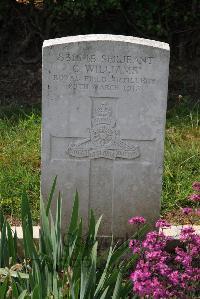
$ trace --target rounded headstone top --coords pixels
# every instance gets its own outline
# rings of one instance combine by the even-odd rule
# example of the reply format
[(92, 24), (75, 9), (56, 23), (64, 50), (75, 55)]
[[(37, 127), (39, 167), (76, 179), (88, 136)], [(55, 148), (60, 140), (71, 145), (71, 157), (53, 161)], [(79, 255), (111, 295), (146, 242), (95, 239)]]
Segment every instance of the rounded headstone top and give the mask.
[(131, 36), (116, 35), (106, 34), (90, 34), (88, 35), (83, 35), (71, 36), (46, 40), (45, 40), (43, 44), (43, 47), (47, 47), (55, 45), (59, 45), (68, 43), (87, 42), (99, 41), (122, 42), (133, 44), (148, 46), (150, 47), (163, 49), (164, 50), (170, 50), (169, 45), (168, 43), (147, 39), (140, 38)]

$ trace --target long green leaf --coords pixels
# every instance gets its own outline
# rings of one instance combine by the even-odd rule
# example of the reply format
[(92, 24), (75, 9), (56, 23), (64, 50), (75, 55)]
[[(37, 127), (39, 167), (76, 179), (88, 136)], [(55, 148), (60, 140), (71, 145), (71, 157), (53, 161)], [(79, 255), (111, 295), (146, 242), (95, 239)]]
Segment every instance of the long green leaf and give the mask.
[(8, 277), (6, 277), (3, 283), (0, 287), (0, 299), (4, 299), (8, 288)]
[(24, 299), (27, 295), (27, 290), (23, 290), (21, 294), (19, 295), (18, 299)]
[(41, 297), (40, 296), (39, 285), (36, 285), (33, 290), (31, 298), (33, 299), (37, 299)]
[(25, 258), (29, 258), (30, 257), (29, 254), (26, 236), (26, 235), (27, 226), (30, 233), (32, 238), (33, 238), (33, 231), (32, 220), (31, 211), (28, 200), (26, 192), (25, 191), (22, 193), (21, 210), (21, 218), (22, 222), (23, 238), (24, 250), (25, 254)]
[(57, 175), (54, 179), (52, 187), (50, 193), (47, 203), (46, 212), (47, 217), (49, 214), (51, 204), (55, 190), (56, 185), (57, 181)]
[(122, 275), (120, 271), (119, 271), (117, 279), (115, 286), (115, 288), (113, 294), (112, 299), (119, 299), (120, 297), (120, 288), (122, 279)]
[(2, 211), (0, 211), (0, 232), (2, 229), (4, 221), (4, 217)]
[(106, 264), (100, 279), (98, 284), (96, 288), (95, 294), (93, 295), (95, 295), (94, 299), (97, 298), (98, 298), (99, 292), (103, 289), (104, 283), (105, 282), (108, 269), (110, 262), (110, 260), (112, 256), (113, 251), (112, 247), (110, 247), (107, 259)]
[(89, 225), (88, 234), (90, 238), (90, 240), (94, 240), (95, 236), (95, 228), (96, 222), (95, 224), (95, 219), (94, 215), (93, 210), (90, 210), (90, 216)]
[(6, 233), (7, 223), (5, 219), (2, 227), (0, 243), (0, 266), (2, 267), (8, 265), (8, 258), (9, 260), (8, 251), (8, 245)]
[(75, 230), (76, 230), (79, 216), (79, 200), (78, 193), (76, 190), (74, 197), (74, 201), (72, 211), (71, 218), (69, 226), (68, 233), (69, 239), (71, 236), (72, 238)]
[(29, 228), (29, 226), (27, 225), (24, 236), (24, 238), (26, 238), (27, 249), (29, 258), (30, 258), (36, 261), (39, 261), (39, 257), (36, 250), (32, 235), (31, 234)]
[(8, 243), (9, 257), (12, 257), (12, 263), (15, 263), (16, 261), (16, 250), (13, 237), (12, 234), (11, 228), (9, 223), (7, 223), (7, 233)]
[(21, 215), (22, 225), (23, 229), (24, 227), (26, 228), (28, 223), (28, 227), (32, 237), (33, 235), (33, 229), (32, 218), (31, 211), (27, 195), (25, 191), (22, 194), (22, 198), (21, 211)]
[(87, 282), (89, 274), (88, 273), (90, 268), (88, 264), (88, 260), (84, 260), (82, 261), (81, 270), (81, 277), (80, 294), (80, 299), (84, 299), (86, 293), (87, 287)]
[(15, 280), (13, 278), (12, 283), (12, 294), (13, 298), (18, 298), (19, 293), (18, 290)]
[(50, 257), (52, 255), (53, 247), (52, 249), (51, 235), (49, 223), (49, 219), (46, 213), (43, 200), (41, 198), (40, 203), (40, 215), (41, 215), (40, 219), (41, 223), (40, 232), (41, 233), (40, 238), (40, 250), (43, 254), (47, 254)]
[(43, 299), (46, 295), (46, 285), (42, 283), (43, 279), (42, 281), (42, 274), (44, 273), (42, 273), (40, 268), (37, 262), (34, 261), (33, 265), (33, 269), (34, 275), (35, 285), (38, 285), (39, 286), (38, 291), (39, 294), (38, 299)]
[(101, 223), (103, 215), (101, 216), (100, 217), (97, 222), (95, 226), (95, 230), (94, 239), (96, 239), (98, 233), (99, 227)]
[(57, 208), (55, 224), (56, 243), (56, 263), (60, 268), (61, 264), (60, 266), (62, 259), (62, 246), (63, 248), (62, 241), (62, 234), (61, 230), (62, 220), (61, 221), (62, 215), (62, 200), (60, 194), (60, 192), (58, 197), (57, 204)]
[(106, 299), (106, 296), (108, 292), (109, 287), (107, 287), (104, 291), (100, 298), (98, 299)]

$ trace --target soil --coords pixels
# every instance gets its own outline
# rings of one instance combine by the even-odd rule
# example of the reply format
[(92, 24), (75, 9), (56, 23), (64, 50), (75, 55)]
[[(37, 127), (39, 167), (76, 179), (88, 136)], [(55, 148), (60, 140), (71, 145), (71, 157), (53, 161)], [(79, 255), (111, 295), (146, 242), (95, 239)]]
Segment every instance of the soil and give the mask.
[[(181, 225), (192, 224), (191, 220), (191, 216), (185, 215), (183, 214), (181, 210), (172, 210), (172, 211), (164, 213), (163, 216), (164, 219), (168, 221), (171, 225)], [(200, 225), (200, 217), (196, 217), (195, 221), (195, 225)]]

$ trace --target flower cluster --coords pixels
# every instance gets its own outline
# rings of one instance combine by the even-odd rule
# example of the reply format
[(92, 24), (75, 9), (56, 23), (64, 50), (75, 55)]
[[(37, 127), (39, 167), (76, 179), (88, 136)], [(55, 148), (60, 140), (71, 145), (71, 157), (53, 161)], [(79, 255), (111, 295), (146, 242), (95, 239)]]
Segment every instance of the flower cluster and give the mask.
[(157, 221), (155, 225), (157, 229), (158, 228), (162, 228), (160, 229), (165, 228), (172, 226), (165, 220), (161, 219)]
[[(192, 226), (185, 227), (181, 229), (179, 244), (173, 251), (169, 251), (167, 245), (171, 239), (164, 234), (162, 229), (171, 226), (165, 220), (161, 219), (157, 221), (156, 226), (160, 231), (152, 231), (147, 234), (144, 240), (130, 240), (129, 247), (134, 254), (137, 254), (138, 258), (135, 268), (130, 277), (133, 283), (133, 289), (134, 293), (143, 298), (165, 299), (166, 298), (197, 298), (200, 291), (200, 236), (196, 233)], [(188, 215), (194, 212), (194, 209), (190, 208), (184, 208), (182, 212)], [(200, 183), (196, 182), (193, 185), (193, 189), (200, 192)], [(132, 219), (131, 224), (137, 224), (140, 222)], [(145, 222), (144, 220), (140, 223)]]
[(200, 182), (194, 182), (192, 185), (193, 190), (197, 191), (196, 192), (188, 196), (188, 199), (196, 205), (197, 206), (192, 208), (188, 207), (182, 208), (182, 213), (185, 215), (189, 216), (188, 220), (189, 220), (191, 224), (194, 224), (196, 220), (197, 219), (195, 218), (200, 216), (200, 209), (198, 207), (200, 203)]
[(200, 202), (200, 182), (194, 182), (192, 186), (193, 190), (197, 191), (199, 193), (194, 193), (189, 196), (189, 199), (194, 202)]
[(194, 182), (192, 185), (193, 190), (200, 191), (200, 182)]
[(144, 224), (146, 221), (144, 217), (138, 216), (136, 216), (129, 219), (129, 224)]
[(181, 231), (180, 239), (182, 242), (181, 246), (176, 247), (174, 253), (169, 253), (166, 249), (166, 245), (169, 238), (162, 233), (155, 231), (148, 233), (145, 239), (141, 242), (134, 240), (130, 243), (130, 247), (133, 252), (138, 254), (139, 258), (136, 267), (131, 275), (131, 279), (133, 282), (133, 291), (139, 296), (148, 298), (151, 297), (156, 299), (165, 298), (196, 298), (198, 288), (198, 284), (200, 280), (200, 268), (198, 267), (200, 260), (200, 236), (194, 233), (192, 227)]

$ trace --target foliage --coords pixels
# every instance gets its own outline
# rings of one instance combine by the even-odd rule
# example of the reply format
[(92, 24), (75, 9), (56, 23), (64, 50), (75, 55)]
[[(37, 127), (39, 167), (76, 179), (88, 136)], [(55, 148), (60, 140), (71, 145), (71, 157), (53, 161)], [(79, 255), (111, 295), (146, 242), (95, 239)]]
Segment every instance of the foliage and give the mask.
[[(199, 298), (200, 290), (200, 236), (196, 233), (192, 226), (184, 227), (181, 230), (178, 246), (171, 252), (167, 249), (168, 242), (176, 241), (169, 237), (168, 237), (163, 233), (163, 229), (171, 226), (164, 220), (161, 219), (157, 221), (156, 226), (161, 231), (153, 231), (148, 233), (143, 241), (131, 240), (129, 245), (133, 253), (138, 255), (137, 263), (131, 275), (131, 279), (133, 282), (133, 289), (141, 298), (149, 298), (149, 297), (157, 299), (166, 298)], [(195, 182), (192, 187), (198, 192), (190, 196), (189, 199), (193, 201), (198, 205), (200, 201), (200, 182)], [(184, 208), (183, 213), (191, 213), (191, 224), (194, 225), (194, 218), (200, 215), (198, 209)], [(134, 224), (139, 222), (134, 222), (135, 218), (132, 218), (130, 223)]]
[[(41, 50), (42, 40), (56, 37), (69, 35), (95, 33), (109, 33), (131, 35), (162, 40), (170, 42), (173, 48), (172, 54), (181, 59), (190, 57), (194, 57), (198, 54), (199, 44), (199, 39), (197, 39), (200, 24), (199, 1), (186, 1), (166, 0), (162, 1), (130, 0), (72, 0), (17, 0), (19, 1), (11, 0), (7, 1), (3, 0), (0, 13), (2, 24), (0, 31), (4, 37), (1, 45), (3, 54), (6, 45), (11, 45), (17, 41), (14, 39), (9, 39), (9, 35), (15, 31), (19, 48), (9, 47), (9, 55), (11, 59), (25, 61), (27, 60), (26, 53), (28, 52), (32, 54), (31, 48), (38, 54)], [(5, 26), (8, 20), (9, 15), (9, 26)], [(32, 41), (34, 37), (38, 45)], [(19, 57), (23, 54), (23, 60)]]
[(17, 240), (16, 231), (12, 237), (11, 227), (1, 214), (0, 221), (1, 238), (0, 245), (0, 277), (1, 275), (0, 290), (1, 298), (57, 298), (80, 299), (128, 298), (132, 285), (126, 277), (131, 265), (135, 262), (135, 257), (132, 257), (129, 262), (121, 258), (127, 253), (128, 247), (128, 241), (126, 241), (118, 247), (111, 245), (106, 255), (99, 254), (98, 247), (99, 242), (97, 238), (98, 229), (101, 221), (101, 217), (96, 223), (92, 210), (90, 216), (87, 236), (83, 237), (83, 227), (82, 220), (79, 216), (79, 204), (78, 195), (76, 191), (69, 227), (66, 233), (65, 241), (63, 242), (61, 220), (62, 200), (59, 194), (57, 201), (57, 208), (55, 222), (50, 211), (50, 207), (54, 192), (56, 183), (55, 179), (46, 207), (44, 205), (43, 201), (41, 201), (41, 224), (39, 244), (39, 249), (33, 238), (33, 233), (32, 220), (27, 195), (23, 193), (21, 214), (23, 233), (24, 253), (24, 262), (21, 261), (17, 250)]

